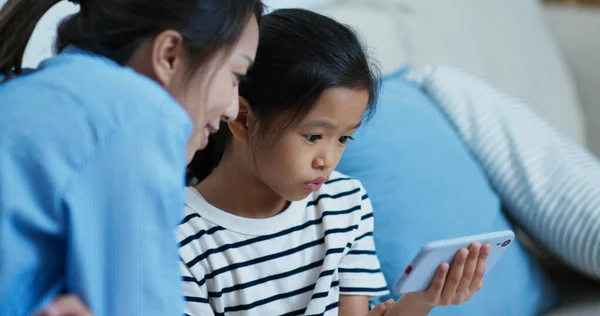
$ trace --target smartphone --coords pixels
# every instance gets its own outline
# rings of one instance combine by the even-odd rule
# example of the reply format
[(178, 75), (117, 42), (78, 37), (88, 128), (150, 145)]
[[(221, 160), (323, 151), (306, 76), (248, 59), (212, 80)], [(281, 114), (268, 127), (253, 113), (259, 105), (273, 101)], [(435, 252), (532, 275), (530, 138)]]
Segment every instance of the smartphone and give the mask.
[(472, 243), (477, 242), (483, 245), (487, 244), (491, 245), (491, 249), (486, 261), (486, 268), (485, 273), (488, 273), (511, 244), (515, 237), (514, 232), (509, 230), (501, 231), (432, 242), (425, 244), (407, 267), (394, 286), (394, 290), (397, 294), (401, 294), (422, 291), (426, 290), (430, 285), (437, 270), (440, 265), (445, 262), (451, 263), (457, 252), (462, 248), (468, 248)]

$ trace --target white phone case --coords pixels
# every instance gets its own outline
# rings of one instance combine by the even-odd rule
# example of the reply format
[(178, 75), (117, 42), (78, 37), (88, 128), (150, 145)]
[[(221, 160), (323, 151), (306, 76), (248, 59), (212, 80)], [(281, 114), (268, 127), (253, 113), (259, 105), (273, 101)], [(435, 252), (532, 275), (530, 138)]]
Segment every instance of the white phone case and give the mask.
[(397, 281), (394, 286), (394, 291), (399, 294), (421, 291), (427, 290), (432, 281), (435, 273), (438, 267), (444, 262), (451, 263), (457, 251), (462, 248), (466, 248), (472, 243), (477, 242), (483, 245), (488, 244), (492, 247), (486, 261), (486, 269), (485, 273), (489, 272), (499, 259), (515, 237), (513, 231), (507, 230), (478, 235), (475, 235), (452, 239), (437, 241), (428, 243), (422, 248)]

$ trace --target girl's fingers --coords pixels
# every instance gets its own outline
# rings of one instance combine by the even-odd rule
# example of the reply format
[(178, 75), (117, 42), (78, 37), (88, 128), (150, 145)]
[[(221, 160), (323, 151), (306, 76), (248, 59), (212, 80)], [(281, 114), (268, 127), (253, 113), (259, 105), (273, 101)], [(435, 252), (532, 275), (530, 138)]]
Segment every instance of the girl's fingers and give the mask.
[(388, 299), (387, 301), (380, 303), (379, 303), (372, 308), (366, 316), (383, 316), (389, 309), (393, 307), (395, 303), (393, 299)]
[(395, 303), (393, 299), (389, 299), (383, 303), (387, 308), (391, 308)]
[(449, 268), (449, 263), (442, 263), (438, 268), (435, 275), (433, 280), (430, 286), (426, 292), (426, 295), (429, 302), (437, 302), (439, 297), (440, 297), (448, 274)]
[(457, 292), (466, 296), (467, 296), (470, 289), (471, 282), (474, 276), (478, 262), (480, 251), (482, 247), (479, 243), (472, 243), (469, 248), (469, 254), (466, 261), (463, 272), (461, 280), (457, 289)]
[(476, 291), (480, 290), (480, 286), (482, 285), (482, 280), (485, 273), (486, 265), (486, 260), (489, 253), (491, 249), (491, 245), (484, 245), (481, 249), (477, 262), (477, 266), (469, 287), (472, 292), (476, 292)]
[(380, 303), (376, 305), (368, 312), (369, 313), (365, 316), (382, 316), (387, 312), (388, 308), (389, 307), (385, 304), (387, 303)]
[(452, 302), (461, 279), (466, 261), (469, 251), (463, 248), (464, 249), (459, 250), (453, 262), (450, 270), (446, 279), (440, 300), (441, 305), (448, 305)]

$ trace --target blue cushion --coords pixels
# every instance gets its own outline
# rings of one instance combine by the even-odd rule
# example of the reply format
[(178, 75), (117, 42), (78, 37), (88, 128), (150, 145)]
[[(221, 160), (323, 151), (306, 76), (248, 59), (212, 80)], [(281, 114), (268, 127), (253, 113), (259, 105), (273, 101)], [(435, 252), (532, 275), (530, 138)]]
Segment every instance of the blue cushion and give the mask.
[[(372, 120), (357, 132), (355, 139), (348, 147), (337, 169), (361, 180), (369, 193), (375, 212), (375, 239), (377, 250), (390, 291), (395, 281), (425, 242), (508, 229), (513, 229), (502, 211), (500, 201), (477, 162), (473, 159), (455, 131), (431, 99), (417, 86), (405, 80), (400, 71), (383, 78), (383, 88), (377, 111)], [(462, 305), (435, 309), (430, 315), (536, 315), (557, 305), (558, 297), (537, 263), (520, 243), (516, 242), (505, 254), (494, 268), (485, 278), (485, 288), (470, 301)]]

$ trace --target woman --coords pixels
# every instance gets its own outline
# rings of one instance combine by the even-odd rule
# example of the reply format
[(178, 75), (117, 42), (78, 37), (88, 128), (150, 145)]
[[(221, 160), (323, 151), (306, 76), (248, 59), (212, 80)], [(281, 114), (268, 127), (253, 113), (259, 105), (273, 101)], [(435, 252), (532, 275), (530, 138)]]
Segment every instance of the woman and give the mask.
[(0, 73), (10, 75), (0, 87), (0, 308), (0, 315), (30, 315), (63, 292), (72, 293), (99, 315), (179, 315), (183, 309), (177, 260), (177, 246), (172, 234), (182, 210), (185, 166), (196, 151), (206, 146), (209, 133), (216, 131), (221, 118), (232, 119), (237, 115), (237, 83), (253, 62), (258, 40), (257, 22), (262, 11), (260, 0), (83, 0), (80, 12), (60, 24), (57, 40), (58, 56), (46, 61), (34, 73), (22, 75), (21, 63), (26, 44), (37, 22), (58, 0), (12, 0), (0, 12)]

